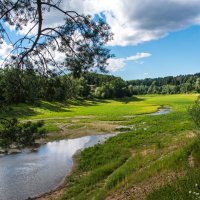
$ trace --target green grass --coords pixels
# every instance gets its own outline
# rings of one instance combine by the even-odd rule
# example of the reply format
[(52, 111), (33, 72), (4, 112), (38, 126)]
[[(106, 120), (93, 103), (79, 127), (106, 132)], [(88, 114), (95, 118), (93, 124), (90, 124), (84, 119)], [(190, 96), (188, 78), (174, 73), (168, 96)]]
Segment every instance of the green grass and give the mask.
[[(191, 168), (187, 168), (186, 172), (186, 176), (181, 177), (179, 178), (174, 182), (170, 184), (165, 185), (165, 186), (155, 190), (150, 193), (147, 197), (148, 200), (160, 199), (163, 200), (169, 200), (174, 199), (172, 200), (187, 199), (199, 199), (200, 192), (200, 168), (199, 170), (200, 162), (200, 141), (198, 138), (197, 140), (193, 142), (193, 143), (188, 150), (188, 153), (193, 155), (193, 158), (195, 162), (195, 166)], [(183, 156), (183, 159), (187, 158), (189, 156)], [(196, 193), (194, 192), (199, 193), (199, 194), (194, 194)]]
[(68, 117), (81, 116), (94, 116), (107, 117), (109, 118), (114, 117), (119, 117), (127, 115), (141, 114), (154, 112), (162, 105), (166, 105), (173, 106), (174, 110), (176, 105), (178, 106), (180, 105), (183, 107), (195, 99), (195, 95), (157, 95), (145, 96), (141, 96), (130, 98), (111, 100), (84, 100), (80, 101), (76, 100), (62, 103), (41, 101), (34, 105), (21, 104), (17, 105), (13, 105), (11, 111), (4, 113), (5, 116), (18, 117), (21, 119), (37, 119), (56, 118), (60, 119)]
[[(122, 193), (125, 191), (131, 191), (131, 187), (141, 187), (141, 189), (147, 187), (149, 190), (147, 195), (147, 199), (186, 199), (193, 199), (188, 195), (189, 189), (194, 190), (194, 185), (199, 183), (200, 175), (196, 176), (199, 170), (198, 167), (190, 168), (188, 159), (191, 154), (196, 155), (195, 160), (200, 163), (200, 149), (195, 137), (190, 137), (189, 135), (195, 127), (190, 120), (187, 111), (188, 106), (193, 102), (196, 97), (191, 95), (183, 95), (161, 96), (155, 96), (139, 96), (147, 104), (157, 106), (167, 105), (172, 108), (172, 112), (166, 115), (154, 116), (139, 116), (123, 122), (124, 125), (134, 125), (136, 129), (127, 133), (119, 135), (109, 139), (106, 143), (84, 150), (81, 154), (78, 167), (70, 177), (66, 190), (61, 199), (105, 199), (105, 197), (114, 194)], [(162, 178), (161, 182), (166, 182), (167, 186), (160, 185), (159, 189), (155, 189), (153, 184), (148, 185), (150, 180), (159, 181), (160, 176)], [(131, 194), (133, 199), (140, 199), (140, 196), (145, 194), (138, 192)], [(166, 177), (170, 176), (173, 174), (171, 182), (167, 182)], [(200, 189), (196, 188), (196, 191)]]
[[(127, 129), (127, 131), (107, 140), (104, 144), (100, 144), (82, 151), (79, 158), (77, 167), (67, 180), (66, 188), (61, 200), (67, 199), (80, 200), (84, 199), (91, 200), (102, 200), (111, 195), (123, 193), (125, 191), (132, 191), (131, 188), (140, 188), (134, 193), (130, 193), (132, 199), (140, 199), (141, 196), (150, 200), (159, 199), (167, 200), (178, 199), (182, 200), (193, 199), (193, 196), (189, 195), (189, 190), (198, 191), (199, 189), (195, 188), (195, 184), (200, 184), (200, 171), (198, 168), (200, 165), (200, 143), (196, 138), (191, 136), (194, 129), (194, 125), (190, 120), (187, 110), (189, 105), (196, 99), (196, 95), (147, 95), (119, 100), (104, 100), (100, 101), (96, 100), (90, 101), (74, 101), (63, 103), (58, 103), (40, 102), (38, 105), (30, 106), (22, 104), (14, 107), (6, 116), (20, 116), (20, 120), (44, 119), (46, 123), (45, 128), (50, 131), (57, 131), (58, 124), (69, 123), (74, 117), (87, 116), (93, 116), (93, 118), (80, 119), (80, 122), (69, 126), (73, 131), (83, 126), (83, 123), (94, 123), (98, 120), (113, 121), (117, 121), (122, 125), (133, 128)], [(125, 118), (125, 116), (155, 112), (160, 106), (169, 106), (173, 112), (168, 114), (159, 116), (139, 115), (137, 117)], [(188, 159), (191, 154), (196, 162), (193, 168), (189, 165)], [(171, 182), (164, 179), (171, 176), (171, 174), (176, 174)], [(166, 183), (163, 185), (153, 185), (157, 182), (161, 182)], [(148, 193), (142, 192), (142, 188), (147, 188)], [(51, 139), (56, 139), (56, 135), (53, 135)]]
[(126, 115), (141, 114), (155, 112), (159, 106), (153, 103), (147, 102), (139, 97), (137, 98), (129, 98), (126, 100), (120, 100), (90, 101), (84, 101), (84, 103), (80, 105), (74, 104), (76, 105), (69, 104), (67, 103), (48, 102), (41, 101), (41, 102), (34, 106), (24, 104), (16, 105), (18, 106), (13, 106), (11, 111), (5, 115), (10, 116), (16, 116), (22, 119), (36, 119), (57, 118), (61, 118), (79, 116), (96, 116), (112, 118), (118, 117)]

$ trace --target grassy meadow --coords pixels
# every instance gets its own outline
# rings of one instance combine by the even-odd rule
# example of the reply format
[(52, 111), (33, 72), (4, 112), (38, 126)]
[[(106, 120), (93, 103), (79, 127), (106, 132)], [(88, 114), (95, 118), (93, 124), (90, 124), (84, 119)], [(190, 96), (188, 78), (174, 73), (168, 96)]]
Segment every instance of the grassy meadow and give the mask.
[[(86, 135), (111, 133), (118, 131), (123, 132), (107, 140), (104, 144), (99, 144), (93, 147), (85, 149), (76, 159), (77, 164), (72, 173), (67, 179), (64, 191), (58, 199), (63, 200), (68, 199), (79, 200), (86, 199), (105, 200), (129, 199), (168, 200), (197, 199), (200, 192), (200, 142), (198, 138), (198, 133), (190, 119), (187, 110), (189, 105), (196, 99), (195, 95), (147, 95), (119, 100), (97, 100), (85, 101), (81, 100), (62, 103), (54, 102), (40, 102), (33, 106), (23, 105), (23, 104), (15, 106), (5, 115), (10, 116), (20, 116), (20, 120), (33, 120), (44, 119), (46, 124), (45, 127), (48, 132), (48, 140), (78, 137)], [(162, 106), (170, 107), (171, 112), (165, 115), (142, 115), (154, 112)]]
[(174, 95), (172, 96), (138, 96), (145, 104), (151, 107), (158, 107), (163, 105), (171, 107), (172, 112), (166, 115), (154, 116), (147, 116), (143, 115), (126, 119), (121, 124), (134, 127), (126, 133), (119, 134), (118, 136), (111, 138), (104, 144), (100, 144), (83, 151), (79, 159), (79, 163), (73, 174), (68, 178), (66, 189), (61, 199), (109, 199), (163, 199), (194, 199), (197, 197), (189, 192), (198, 192), (199, 189), (196, 184), (200, 185), (200, 178), (198, 166), (200, 163), (199, 154), (200, 156), (199, 144), (194, 127), (189, 118), (187, 111), (188, 106), (194, 101), (196, 97), (191, 95)]

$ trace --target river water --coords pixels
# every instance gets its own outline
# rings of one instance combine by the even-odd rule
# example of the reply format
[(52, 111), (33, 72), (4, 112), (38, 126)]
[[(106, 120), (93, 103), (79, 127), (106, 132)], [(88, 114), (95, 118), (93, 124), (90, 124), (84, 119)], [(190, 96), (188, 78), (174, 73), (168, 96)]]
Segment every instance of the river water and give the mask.
[(171, 112), (171, 109), (169, 108), (162, 108), (158, 109), (156, 112), (148, 114), (145, 115), (149, 115), (153, 116), (156, 115), (154, 116), (158, 115), (162, 115), (167, 114)]
[(0, 200), (24, 200), (30, 197), (36, 196), (44, 193), (56, 188), (57, 186), (61, 184), (65, 177), (70, 171), (72, 167), (73, 163), (73, 156), (77, 151), (104, 141), (109, 137), (113, 136), (113, 133), (108, 135), (101, 135), (81, 137), (82, 138), (63, 140), (54, 142), (50, 142), (40, 146), (37, 152), (31, 152), (28, 150), (24, 150), (23, 152), (18, 154), (8, 155), (0, 157)]

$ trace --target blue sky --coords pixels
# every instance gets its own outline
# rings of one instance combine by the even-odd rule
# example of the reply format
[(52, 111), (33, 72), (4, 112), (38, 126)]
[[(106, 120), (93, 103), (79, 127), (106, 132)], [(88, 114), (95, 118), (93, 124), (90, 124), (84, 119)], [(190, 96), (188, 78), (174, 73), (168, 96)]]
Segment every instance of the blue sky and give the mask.
[[(109, 24), (114, 35), (114, 39), (109, 42), (108, 46), (116, 57), (109, 60), (109, 64), (108, 69), (110, 74), (122, 77), (126, 80), (170, 76), (170, 75), (191, 74), (200, 72), (200, 0), (113, 0), (62, 0), (61, 7), (66, 10), (74, 10), (81, 14), (89, 14), (95, 17), (103, 18)], [(64, 19), (62, 15), (54, 10), (52, 10), (44, 16), (43, 26), (47, 26), (54, 27), (63, 22)], [(4, 58), (12, 48), (6, 40), (3, 44), (0, 44), (0, 58)], [(16, 35), (14, 34), (17, 32), (13, 32), (12, 36), (14, 40), (26, 33), (27, 29), (25, 29)], [(55, 51), (55, 60), (60, 60), (66, 57)]]
[(182, 74), (191, 74), (195, 73), (200, 72), (200, 26), (193, 26), (180, 31), (170, 33), (163, 38), (134, 46), (129, 46), (121, 47), (119, 46), (111, 47), (111, 52), (113, 52), (117, 58), (127, 57), (137, 53), (138, 52), (148, 52), (152, 54), (151, 57), (140, 59), (145, 62), (143, 64), (139, 64), (131, 61), (127, 62), (124, 68), (118, 71), (110, 73), (114, 75), (119, 76), (127, 80), (136, 79), (141, 79), (149, 77), (153, 78), (154, 77), (174, 76)]

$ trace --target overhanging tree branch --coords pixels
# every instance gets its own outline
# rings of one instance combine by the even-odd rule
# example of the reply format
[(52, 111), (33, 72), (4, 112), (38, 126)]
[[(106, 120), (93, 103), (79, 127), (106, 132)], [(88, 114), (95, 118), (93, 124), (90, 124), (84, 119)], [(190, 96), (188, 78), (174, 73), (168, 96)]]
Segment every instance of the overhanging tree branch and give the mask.
[[(0, 23), (6, 23), (16, 28), (16, 31), (23, 31), (22, 37), (13, 43), (13, 48), (7, 61), (10, 64), (15, 64), (22, 69), (27, 67), (26, 64), (34, 61), (30, 57), (38, 57), (38, 61), (42, 58), (43, 62), (39, 62), (36, 67), (44, 67), (45, 68), (53, 63), (54, 66), (60, 66), (63, 61), (58, 61), (52, 60), (51, 51), (57, 51), (66, 54), (66, 63), (65, 67), (69, 70), (76, 70), (77, 67), (71, 67), (74, 63), (78, 63), (82, 69), (80, 71), (96, 67), (103, 71), (107, 65), (107, 61), (112, 55), (106, 50), (104, 46), (112, 37), (109, 26), (101, 20), (94, 20), (89, 16), (81, 15), (75, 11), (71, 10), (67, 11), (60, 7), (62, 1), (60, 0), (56, 2), (53, 0), (16, 0), (0, 0), (3, 2), (0, 6)], [(47, 26), (47, 24), (43, 24), (46, 13), (53, 11), (51, 10), (55, 10), (63, 15), (63, 24), (56, 26)], [(9, 37), (4, 30), (0, 31), (0, 40), (6, 41)], [(27, 26), (31, 26), (32, 27), (27, 30)], [(37, 34), (33, 35), (34, 31)], [(37, 32), (35, 29), (37, 26)], [(34, 68), (34, 63), (32, 63), (32, 64)], [(54, 63), (57, 62), (57, 65)]]

